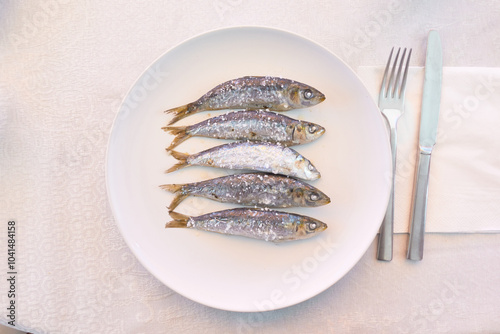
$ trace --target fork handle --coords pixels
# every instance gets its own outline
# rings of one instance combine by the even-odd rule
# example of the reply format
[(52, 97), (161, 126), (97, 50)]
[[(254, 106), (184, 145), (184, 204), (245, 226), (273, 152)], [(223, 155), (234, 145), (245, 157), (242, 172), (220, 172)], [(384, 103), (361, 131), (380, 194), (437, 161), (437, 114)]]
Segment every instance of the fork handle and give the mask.
[(430, 165), (431, 156), (430, 152), (421, 151), (419, 155), (419, 161), (413, 195), (413, 203), (411, 217), (411, 223), (408, 246), (407, 253), (407, 259), (419, 261), (423, 259), (424, 238), (427, 206), (428, 189)]
[(387, 261), (391, 261), (393, 256), (393, 242), (394, 220), (394, 189), (396, 170), (397, 139), (396, 123), (390, 125), (390, 138), (392, 157), (392, 183), (389, 201), (386, 211), (379, 233), (377, 256), (377, 260)]

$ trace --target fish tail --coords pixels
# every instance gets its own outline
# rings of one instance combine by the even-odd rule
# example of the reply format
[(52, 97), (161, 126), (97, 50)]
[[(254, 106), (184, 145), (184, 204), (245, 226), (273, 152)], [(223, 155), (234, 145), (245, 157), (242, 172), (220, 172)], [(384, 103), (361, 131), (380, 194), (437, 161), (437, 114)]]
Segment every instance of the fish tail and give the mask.
[(171, 144), (167, 149), (167, 150), (171, 150), (178, 146), (179, 144), (183, 142), (187, 139), (191, 137), (191, 135), (187, 133), (187, 126), (175, 127), (171, 126), (167, 126), (162, 128), (164, 131), (168, 132), (173, 135), (176, 136), (173, 140)]
[(193, 113), (196, 113), (196, 108), (193, 103), (190, 103), (185, 105), (167, 110), (166, 109), (165, 113), (173, 114), (174, 116), (170, 121), (168, 124), (169, 125), (173, 124), (182, 119), (188, 116)]
[(165, 185), (161, 185), (160, 188), (161, 188), (168, 191), (173, 193), (175, 196), (168, 208), (170, 212), (171, 211), (174, 210), (185, 198), (189, 196), (189, 194), (186, 194), (182, 192), (182, 190), (185, 185), (183, 184), (167, 184)]
[(189, 156), (188, 154), (182, 153), (175, 151), (171, 150), (173, 151), (167, 149), (172, 156), (179, 161), (178, 163), (168, 169), (165, 173), (169, 173), (180, 169), (185, 167), (189, 165), (189, 162), (188, 164), (187, 160)]
[(166, 223), (165, 228), (188, 228), (188, 222), (190, 217), (176, 212), (171, 211), (169, 214), (173, 220), (169, 222)]

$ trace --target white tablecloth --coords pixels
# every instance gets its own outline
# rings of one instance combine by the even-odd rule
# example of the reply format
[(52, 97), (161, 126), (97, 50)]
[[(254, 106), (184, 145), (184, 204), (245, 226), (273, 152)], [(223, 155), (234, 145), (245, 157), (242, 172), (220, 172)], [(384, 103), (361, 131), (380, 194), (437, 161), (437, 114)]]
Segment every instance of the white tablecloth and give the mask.
[[(104, 166), (107, 141), (113, 120), (121, 101), (138, 76), (162, 53), (193, 35), (217, 28), (240, 25), (263, 25), (287, 30), (310, 38), (335, 53), (356, 71), (361, 66), (383, 66), (392, 46), (414, 47), (412, 66), (424, 66), (427, 33), (430, 28), (438, 29), (443, 42), (445, 67), (500, 67), (499, 4), (495, 1), (357, 1), (263, 1), (226, 0), (202, 1), (73, 2), (58, 0), (0, 2), (0, 198), (1, 248), (6, 250), (8, 221), (16, 220), (16, 328), (36, 333), (302, 333), (306, 332), (365, 333), (491, 333), (500, 331), (500, 234), (427, 234), (424, 262), (415, 263), (405, 260), (406, 234), (396, 234), (394, 260), (389, 263), (375, 261), (375, 241), (361, 260), (343, 279), (323, 293), (303, 303), (281, 310), (263, 313), (235, 313), (213, 309), (193, 302), (177, 294), (150, 275), (133, 256), (119, 233), (107, 201)], [(0, 324), (8, 324), (8, 255), (4, 250), (0, 275)], [(477, 212), (477, 219), (495, 219)]]

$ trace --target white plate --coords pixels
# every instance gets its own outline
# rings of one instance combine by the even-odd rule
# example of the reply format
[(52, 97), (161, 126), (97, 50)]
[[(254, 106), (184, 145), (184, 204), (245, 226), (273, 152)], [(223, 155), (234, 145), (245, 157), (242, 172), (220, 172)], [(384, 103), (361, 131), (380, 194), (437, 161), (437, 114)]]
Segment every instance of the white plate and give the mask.
[[(384, 123), (376, 106), (357, 76), (340, 60), (326, 49), (302, 37), (274, 29), (254, 27), (242, 27), (213, 31), (191, 39), (170, 50), (150, 66), (132, 87), (122, 105), (113, 126), (107, 153), (107, 188), (113, 213), (126, 242), (140, 262), (158, 279), (181, 295), (208, 306), (231, 311), (261, 311), (282, 308), (311, 298), (334, 284), (354, 266), (370, 245), (377, 233), (386, 208), (390, 186), (390, 150)], [(316, 238), (277, 245), (256, 240), (186, 229), (163, 229), (169, 218), (166, 208), (174, 196), (158, 188), (160, 184), (192, 182), (228, 174), (226, 170), (204, 167), (191, 167), (169, 174), (163, 172), (176, 162), (164, 151), (173, 138), (161, 129), (171, 117), (163, 111), (195, 100), (219, 83), (246, 75), (268, 75), (285, 77), (309, 84), (323, 92), (327, 98), (323, 103), (308, 109), (287, 112), (286, 115), (315, 122), (326, 127), (326, 134), (315, 142), (294, 148), (315, 163), (323, 178), (312, 183), (330, 196), (333, 202), (323, 207), (286, 210), (319, 218), (330, 227)], [(187, 198), (175, 211), (195, 215), (236, 206), (198, 198)], [(191, 138), (177, 148), (180, 152), (194, 153), (223, 142), (210, 139)], [(222, 112), (205, 112), (184, 119), (176, 125), (191, 124)]]

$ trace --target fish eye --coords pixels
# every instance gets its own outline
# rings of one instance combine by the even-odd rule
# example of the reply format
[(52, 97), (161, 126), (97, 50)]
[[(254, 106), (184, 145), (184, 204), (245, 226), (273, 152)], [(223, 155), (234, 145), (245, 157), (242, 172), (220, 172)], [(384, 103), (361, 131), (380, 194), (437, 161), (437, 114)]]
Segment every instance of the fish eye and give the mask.
[(303, 94), (304, 98), (308, 100), (312, 98), (313, 98), (314, 94), (313, 93), (310, 89), (305, 89), (307, 90), (304, 90)]
[(308, 226), (310, 230), (315, 230), (317, 228), (317, 224), (315, 223), (309, 223)]
[(314, 166), (311, 164), (309, 164), (308, 167), (309, 170), (312, 171), (314, 170)]
[(311, 134), (316, 132), (317, 130), (317, 126), (313, 125), (310, 125), (308, 128), (308, 132), (311, 133)]
[(315, 201), (319, 200), (319, 195), (315, 193), (311, 193), (309, 196), (309, 198), (311, 201)]

